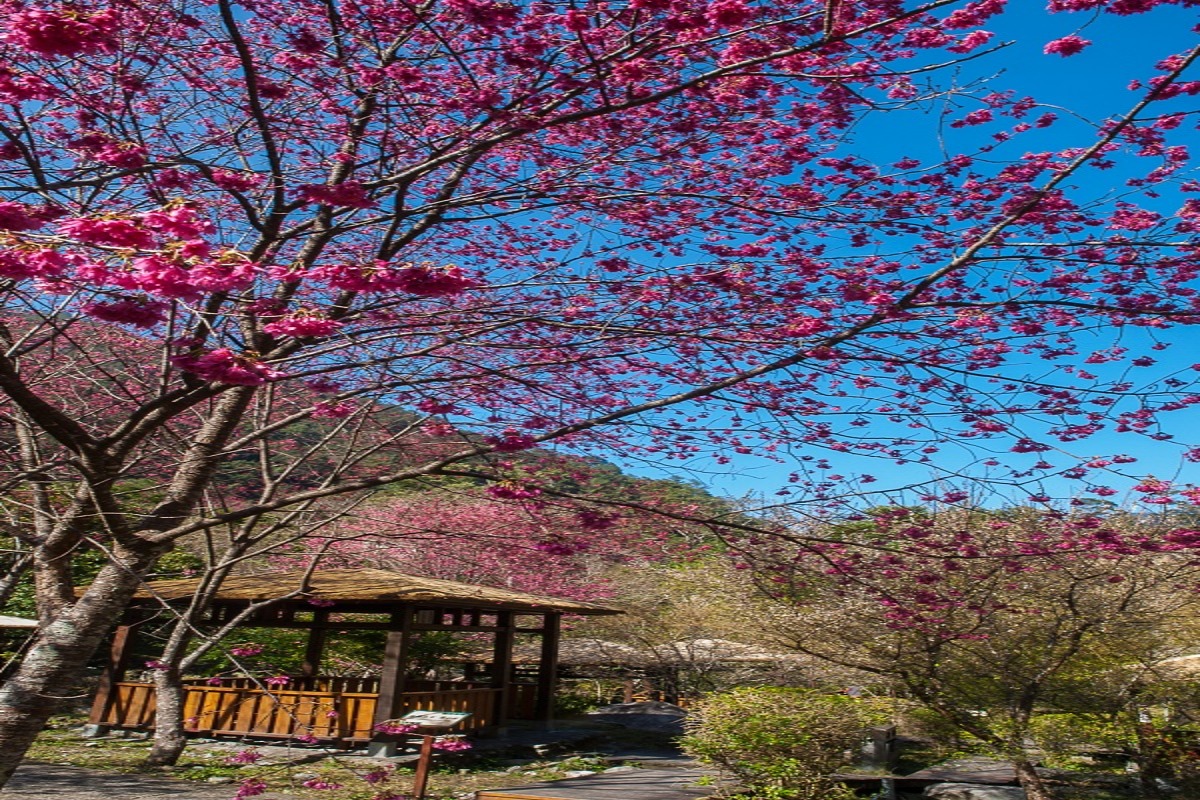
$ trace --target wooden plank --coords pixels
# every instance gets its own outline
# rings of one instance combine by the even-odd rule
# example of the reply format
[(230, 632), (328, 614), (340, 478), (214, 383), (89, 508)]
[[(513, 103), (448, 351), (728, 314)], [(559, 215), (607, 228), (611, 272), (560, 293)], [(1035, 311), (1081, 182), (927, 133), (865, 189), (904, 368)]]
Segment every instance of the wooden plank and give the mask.
[(210, 723), (214, 731), (236, 727), (235, 723), (241, 704), (244, 698), (241, 690), (231, 690), (214, 692), (215, 705)]
[(534, 719), (547, 723), (553, 718), (554, 700), (558, 682), (559, 665), (558, 657), (561, 635), (561, 613), (550, 612), (544, 615), (534, 707), (531, 711), (531, 716), (526, 716), (524, 708), (518, 708), (513, 717), (520, 719)]
[(301, 670), (303, 676), (311, 678), (318, 675), (327, 636), (327, 629), (323, 623), (327, 623), (330, 615), (328, 610), (320, 609), (314, 612), (312, 622), (309, 629), (304, 658)]
[[(373, 725), (378, 719), (379, 695), (373, 692), (302, 691), (287, 689), (265, 690), (194, 682), (185, 687), (184, 708), (187, 732), (232, 735), (263, 735), (277, 738), (309, 733), (320, 738), (346, 740), (371, 739)], [(446, 681), (425, 682), (439, 688), (422, 692), (404, 692), (397, 700), (398, 707), (392, 717), (411, 710), (439, 710), (468, 712), (472, 716), (457, 730), (474, 731), (492, 726), (502, 690), (485, 685)], [(154, 686), (148, 683), (122, 682), (114, 685), (111, 702), (102, 723), (117, 727), (152, 727), (155, 708)], [(508, 695), (512, 716), (523, 716), (532, 706), (536, 686), (517, 685)], [(343, 685), (358, 683), (358, 679), (348, 679)]]
[(113, 701), (116, 684), (122, 681), (128, 663), (133, 630), (132, 626), (127, 624), (118, 626), (115, 632), (108, 660), (101, 675), (88, 720), (89, 724), (100, 724), (106, 716)]
[(128, 691), (121, 696), (124, 702), (120, 712), (120, 720), (117, 724), (128, 727), (138, 727), (152, 720), (156, 707), (155, 697), (152, 684), (127, 684)]
[(492, 668), (492, 686), (498, 693), (492, 718), (494, 724), (500, 726), (505, 724), (511, 690), (512, 672), (512, 655), (515, 635), (513, 630), (514, 620), (513, 612), (501, 611), (495, 615), (497, 630), (494, 637)]
[[(394, 614), (392, 622), (394, 629), (389, 631), (386, 644), (379, 689), (379, 695), (374, 724), (393, 718), (397, 711), (404, 685), (404, 673), (411, 636), (412, 610), (406, 605)], [(381, 736), (380, 740), (388, 740)]]
[(378, 696), (371, 694), (342, 694), (340, 700), (339, 712), (340, 730), (340, 738), (347, 739), (371, 738), (372, 728)]
[(706, 774), (701, 769), (641, 769), (617, 773), (603, 773), (585, 777), (540, 783), (506, 789), (484, 790), (476, 793), (476, 800), (696, 800), (712, 796), (713, 787), (696, 786), (696, 781)]
[(203, 730), (202, 724), (204, 716), (204, 704), (210, 694), (204, 690), (208, 687), (194, 686), (185, 686), (183, 709), (183, 723), (185, 731), (196, 732)]

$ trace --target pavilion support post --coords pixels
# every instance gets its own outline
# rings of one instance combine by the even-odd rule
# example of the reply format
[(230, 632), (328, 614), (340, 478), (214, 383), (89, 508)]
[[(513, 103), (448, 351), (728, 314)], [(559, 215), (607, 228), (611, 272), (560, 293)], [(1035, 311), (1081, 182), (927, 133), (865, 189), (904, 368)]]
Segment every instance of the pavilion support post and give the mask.
[[(301, 673), (303, 677), (310, 679), (314, 678), (320, 674), (320, 667), (327, 637), (327, 624), (329, 617), (329, 610), (319, 610), (314, 613), (312, 626), (309, 630)], [(314, 686), (308, 686), (309, 690), (317, 688)]]
[(118, 626), (115, 631), (108, 661), (100, 677), (88, 721), (84, 729), (84, 736), (91, 738), (101, 737), (108, 732), (109, 726), (102, 724), (116, 696), (116, 684), (124, 679), (132, 650), (135, 631), (134, 626), (127, 622)]
[[(411, 642), (413, 613), (411, 608), (405, 607), (392, 615), (392, 628), (388, 633), (383, 662), (377, 703), (372, 727), (396, 717), (401, 709), (404, 688), (405, 674)], [(397, 751), (396, 735), (373, 731), (371, 740), (368, 746), (368, 755), (375, 757), (394, 757)]]
[(514, 625), (514, 614), (510, 611), (499, 611), (496, 615), (496, 631), (494, 641), (492, 668), (492, 688), (497, 689), (493, 723), (499, 729), (503, 729), (507, 721), (509, 707), (513, 696), (512, 679), (512, 654), (515, 634)]
[(541, 637), (541, 647), (537, 678), (536, 701), (534, 719), (548, 727), (553, 719), (555, 694), (557, 690), (559, 670), (558, 658), (561, 634), (561, 612), (549, 612), (544, 615)]

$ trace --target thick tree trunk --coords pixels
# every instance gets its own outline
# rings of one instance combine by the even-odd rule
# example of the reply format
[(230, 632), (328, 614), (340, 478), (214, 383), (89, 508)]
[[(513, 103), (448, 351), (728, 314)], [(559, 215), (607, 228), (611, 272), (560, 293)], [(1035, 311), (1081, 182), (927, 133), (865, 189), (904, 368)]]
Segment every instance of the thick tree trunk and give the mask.
[(1014, 759), (1013, 764), (1019, 784), (1025, 791), (1027, 800), (1053, 800), (1053, 797), (1032, 763), (1023, 759)]
[(1170, 794), (1167, 781), (1171, 775), (1165, 742), (1160, 731), (1151, 723), (1140, 723), (1137, 727), (1138, 752), (1137, 759), (1139, 784), (1142, 796), (1149, 798), (1161, 798)]
[(86, 592), (74, 603), (66, 608), (44, 627), (18, 668), (0, 688), (0, 788), (6, 783), (52, 714), (57, 711), (63, 700), (80, 696), (82, 679), (88, 662), (110, 629), (120, 617), (140, 583), (140, 576), (156, 561), (157, 552), (121, 559), (122, 563), (105, 566)]
[(187, 739), (184, 729), (185, 724), (184, 713), (185, 688), (182, 682), (182, 676), (177, 668), (169, 667), (156, 672), (154, 678), (156, 698), (155, 727), (153, 744), (146, 758), (145, 763), (152, 766), (165, 766), (174, 765), (182, 754), (187, 744)]

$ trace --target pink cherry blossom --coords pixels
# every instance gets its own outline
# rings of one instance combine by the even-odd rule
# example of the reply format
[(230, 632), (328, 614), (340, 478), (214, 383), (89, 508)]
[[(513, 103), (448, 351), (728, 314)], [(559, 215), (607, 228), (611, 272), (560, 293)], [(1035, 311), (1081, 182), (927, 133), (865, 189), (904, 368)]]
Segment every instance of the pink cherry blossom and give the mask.
[(0, 230), (17, 231), (26, 231), (35, 230), (43, 226), (46, 221), (40, 209), (11, 201), (0, 201)]
[(341, 326), (340, 322), (327, 318), (320, 313), (306, 310), (302, 310), (274, 321), (262, 327), (265, 332), (275, 335), (286, 335), (298, 338), (327, 336), (338, 330)]
[(415, 295), (431, 297), (453, 296), (469, 289), (476, 285), (476, 281), (467, 276), (463, 270), (457, 266), (437, 267), (422, 264), (408, 266), (399, 270), (396, 276), (396, 288)]
[(460, 736), (446, 736), (435, 738), (432, 744), (432, 748), (449, 752), (459, 752), (469, 750), (473, 747), (472, 743)]
[(1093, 42), (1082, 38), (1076, 35), (1069, 35), (1052, 41), (1046, 44), (1043, 51), (1046, 54), (1057, 54), (1065, 57), (1077, 54)]
[(335, 782), (331, 782), (320, 778), (312, 778), (301, 782), (303, 787), (316, 790), (333, 790), (342, 788), (342, 785)]
[(248, 657), (258, 655), (265, 651), (262, 645), (251, 643), (245, 643), (230, 647), (230, 653), (235, 656), (240, 657)]
[[(9, 103), (19, 103), (32, 100), (44, 101), (53, 99), (57, 92), (52, 84), (35, 74), (18, 72), (0, 65), (0, 98)], [(10, 141), (4, 144), (8, 146), (19, 152)]]
[(263, 756), (262, 752), (252, 749), (246, 749), (238, 752), (233, 755), (225, 758), (225, 764), (231, 764), (244, 765), (257, 763)]
[(318, 419), (341, 419), (349, 416), (354, 413), (357, 408), (356, 404), (346, 401), (334, 402), (322, 401), (314, 404), (312, 408), (312, 417)]
[(109, 52), (115, 49), (116, 37), (120, 29), (120, 20), (115, 10), (109, 9), (88, 13), (65, 8), (55, 11), (36, 8), (32, 8), (10, 14), (7, 20), (8, 32), (3, 36), (7, 41), (38, 54), (50, 56), (63, 56), (81, 53)]
[(83, 243), (139, 249), (150, 249), (156, 245), (154, 235), (130, 219), (98, 217), (100, 218), (77, 218), (60, 221), (58, 227), (61, 233)]
[(263, 795), (269, 788), (265, 782), (256, 778), (245, 779), (241, 782), (233, 800), (241, 800), (248, 797)]
[(348, 181), (334, 185), (326, 185), (306, 184), (298, 187), (301, 199), (307, 202), (349, 208), (372, 208), (375, 204), (364, 186), (358, 181)]
[(128, 297), (117, 300), (89, 302), (82, 307), (82, 312), (97, 319), (151, 329), (165, 320), (167, 307), (165, 303), (146, 298)]
[(250, 354), (239, 354), (227, 348), (219, 348), (197, 355), (186, 353), (174, 356), (170, 359), (174, 365), (205, 380), (234, 385), (255, 386), (277, 377), (279, 373)]
[(17, 280), (32, 278), (51, 279), (63, 275), (76, 260), (56, 250), (41, 249), (17, 250), (13, 249), (0, 249), (0, 276)]
[(504, 432), (499, 436), (488, 437), (485, 441), (498, 452), (516, 452), (529, 449), (536, 446), (537, 442), (532, 436), (511, 429)]

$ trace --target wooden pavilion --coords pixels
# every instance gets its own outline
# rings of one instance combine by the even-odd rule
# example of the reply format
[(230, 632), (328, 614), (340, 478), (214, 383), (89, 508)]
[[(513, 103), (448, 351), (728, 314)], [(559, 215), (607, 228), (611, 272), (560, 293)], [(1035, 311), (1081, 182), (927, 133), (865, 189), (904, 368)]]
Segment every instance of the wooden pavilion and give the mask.
[[(466, 711), (472, 715), (456, 730), (469, 732), (498, 728), (510, 719), (551, 720), (557, 678), (561, 615), (596, 615), (621, 613), (605, 606), (371, 569), (337, 569), (228, 577), (206, 612), (205, 624), (220, 625), (261, 603), (243, 622), (246, 627), (307, 629), (308, 634), (301, 674), (272, 679), (270, 686), (250, 677), (186, 679), (185, 729), (200, 735), (314, 739), (346, 747), (370, 742), (377, 753), (391, 753), (391, 738), (376, 727), (413, 710)], [(115, 633), (110, 660), (102, 676), (89, 721), (96, 732), (112, 728), (147, 728), (153, 725), (155, 702), (152, 682), (126, 680), (136, 630), (160, 614), (164, 604), (189, 601), (200, 583), (198, 578), (151, 582), (139, 593)], [(405, 674), (414, 637), (431, 630), (491, 635), (492, 660), (481, 680), (415, 680)], [(323, 677), (320, 669), (326, 641), (331, 632), (380, 629), (388, 634), (379, 678)], [(513, 654), (514, 638), (527, 633), (539, 638), (540, 660), (531, 682), (514, 681)]]

